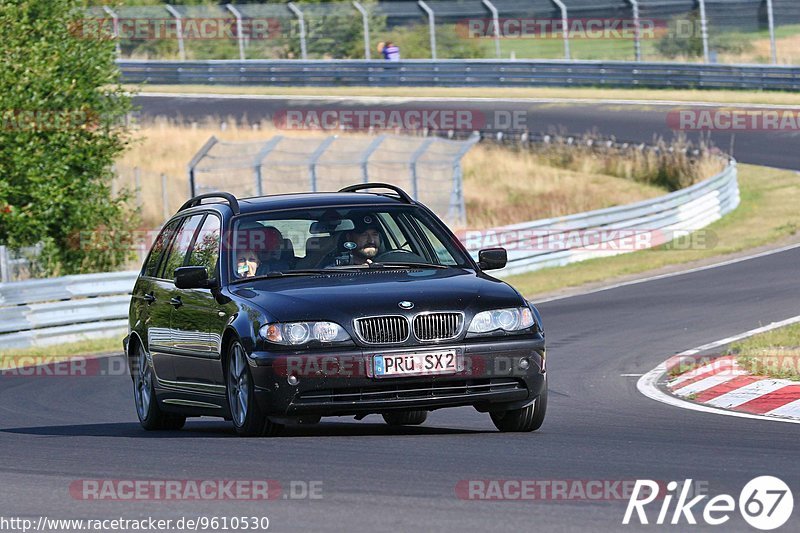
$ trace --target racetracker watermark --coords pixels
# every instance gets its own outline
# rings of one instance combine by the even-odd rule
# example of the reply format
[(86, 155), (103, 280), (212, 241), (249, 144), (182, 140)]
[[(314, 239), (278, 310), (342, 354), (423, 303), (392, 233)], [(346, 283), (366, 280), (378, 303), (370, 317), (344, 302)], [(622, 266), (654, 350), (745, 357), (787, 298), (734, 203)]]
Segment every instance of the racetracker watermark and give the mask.
[[(639, 480), (612, 480), (604, 479), (586, 480), (564, 479), (473, 479), (471, 480), (461, 480), (456, 484), (455, 491), (457, 498), (465, 500), (514, 501), (576, 501), (601, 502), (628, 501), (635, 493), (635, 487)], [(704, 494), (708, 492), (708, 482), (696, 481), (691, 488), (695, 494)], [(659, 484), (649, 489), (648, 495), (658, 496)], [(665, 481), (662, 485), (667, 486)]]
[[(594, 39), (601, 40), (624, 39), (633, 39), (638, 31), (640, 39), (654, 39), (657, 35), (657, 28), (666, 26), (665, 21), (652, 19), (640, 19), (638, 22), (632, 19), (616, 18), (575, 18), (561, 19), (533, 18), (499, 18), (497, 33), (501, 39), (562, 39), (566, 30), (570, 39)], [(461, 38), (474, 39), (494, 38), (496, 32), (493, 18), (470, 18), (461, 20), (456, 23), (456, 32)]]
[(84, 130), (91, 131), (96, 129), (101, 121), (98, 113), (88, 110), (56, 110), (34, 109), (6, 109), (0, 111), (0, 130), (7, 131), (21, 131), (36, 132)]
[[(90, 39), (106, 39), (115, 38), (134, 41), (173, 40), (179, 39), (200, 41), (207, 40), (234, 40), (239, 38), (239, 26), (235, 18), (187, 17), (180, 19), (180, 26), (174, 18), (120, 18), (116, 21), (112, 18), (84, 18), (73, 22), (70, 26), (70, 32), (76, 37)], [(241, 25), (241, 34), (251, 41), (273, 40), (282, 37), (282, 28), (280, 20), (276, 18), (256, 18), (242, 18)]]
[(643, 250), (666, 244), (668, 249), (697, 250), (712, 249), (718, 243), (718, 236), (712, 231), (703, 229), (697, 230), (667, 229), (600, 229), (578, 230), (529, 229), (510, 230), (462, 230), (457, 232), (457, 236), (468, 249), (475, 250), (496, 247), (502, 247), (509, 251), (550, 253), (567, 250), (617, 253)]
[(254, 501), (285, 500), (318, 500), (323, 498), (323, 482), (319, 480), (308, 481), (294, 480), (284, 484), (276, 480), (256, 479), (258, 480), (200, 479), (79, 479), (71, 482), (69, 486), (70, 496), (76, 500), (95, 501), (99, 500), (112, 501), (209, 501), (232, 500)]
[(123, 357), (98, 357), (94, 358), (51, 356), (13, 355), (0, 357), (0, 377), (44, 377), (48, 378), (55, 377), (91, 377), (122, 376), (131, 373)]
[(716, 355), (696, 356), (674, 356), (666, 361), (666, 368), (669, 375), (674, 376), (697, 370), (699, 375), (712, 374), (716, 376), (739, 376), (743, 367), (752, 375), (778, 376), (783, 375), (800, 375), (800, 353), (791, 353), (763, 352), (745, 356), (729, 357), (720, 357)]
[(681, 131), (723, 131), (796, 132), (800, 131), (800, 110), (790, 109), (757, 109), (735, 108), (681, 108), (671, 110), (667, 115), (667, 124), (672, 130)]

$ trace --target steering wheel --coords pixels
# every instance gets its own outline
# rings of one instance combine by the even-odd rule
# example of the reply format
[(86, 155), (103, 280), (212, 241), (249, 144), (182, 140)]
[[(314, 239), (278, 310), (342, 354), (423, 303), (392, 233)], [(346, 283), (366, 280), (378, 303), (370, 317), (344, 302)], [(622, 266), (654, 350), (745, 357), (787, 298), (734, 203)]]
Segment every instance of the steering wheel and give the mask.
[(395, 259), (404, 262), (425, 262), (425, 259), (412, 251), (400, 249), (385, 251), (374, 258), (374, 262), (382, 262), (382, 261)]

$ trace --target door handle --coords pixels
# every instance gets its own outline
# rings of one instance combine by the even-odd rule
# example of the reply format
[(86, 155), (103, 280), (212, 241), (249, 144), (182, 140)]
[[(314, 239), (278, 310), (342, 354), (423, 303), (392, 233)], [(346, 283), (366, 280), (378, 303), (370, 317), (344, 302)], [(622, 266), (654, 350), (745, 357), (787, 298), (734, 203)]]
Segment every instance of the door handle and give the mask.
[(155, 303), (156, 299), (156, 298), (152, 293), (148, 293), (148, 294), (143, 295), (142, 299), (149, 304)]
[(180, 297), (174, 297), (170, 299), (170, 304), (177, 308), (183, 305)]

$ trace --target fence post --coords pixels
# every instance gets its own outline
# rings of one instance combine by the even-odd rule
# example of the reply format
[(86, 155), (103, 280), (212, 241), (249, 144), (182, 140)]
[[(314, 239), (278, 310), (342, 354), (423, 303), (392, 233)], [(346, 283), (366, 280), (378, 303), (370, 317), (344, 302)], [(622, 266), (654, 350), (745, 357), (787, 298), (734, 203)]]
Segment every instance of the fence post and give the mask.
[(707, 18), (705, 0), (698, 0), (700, 10), (701, 26), (701, 35), (703, 46), (704, 63), (709, 64), (709, 53), (708, 30)]
[(422, 142), (422, 143), (412, 155), (410, 161), (410, 169), (412, 185), (412, 196), (415, 200), (419, 200), (418, 193), (419, 193), (418, 186), (417, 165), (418, 161), (424, 154), (433, 142), (435, 138), (429, 138)]
[(176, 20), (176, 30), (178, 42), (179, 53), (180, 59), (184, 61), (186, 60), (186, 56), (184, 44), (183, 35), (182, 18), (180, 14), (174, 7), (169, 4), (165, 4), (166, 9)]
[(461, 164), (461, 160), (472, 147), (481, 140), (480, 133), (474, 132), (471, 136), (459, 150), (454, 158), (453, 167), (453, 183), (448, 218), (455, 212), (455, 219), (459, 225), (466, 225), (466, 214), (463, 190), (463, 176)]
[(774, 11), (773, 0), (766, 0), (769, 30), (770, 35), (771, 51), (771, 58), (772, 64), (777, 64), (777, 48), (775, 32), (774, 15)]
[(303, 12), (292, 2), (288, 2), (287, 6), (295, 15), (298, 19), (300, 35), (301, 55), (302, 59), (306, 61), (307, 57), (306, 30)]
[(384, 133), (376, 137), (365, 150), (361, 157), (359, 164), (360, 164), (362, 175), (362, 183), (368, 183), (369, 181), (368, 166), (369, 158), (378, 148), (381, 143), (385, 140), (386, 136)]
[(0, 245), (0, 282), (5, 283), (10, 281), (9, 265), (7, 247), (4, 245)]
[(168, 219), (170, 215), (169, 204), (169, 200), (167, 188), (167, 178), (165, 173), (161, 173), (162, 200), (162, 206), (163, 216), (164, 220)]
[(363, 27), (364, 48), (365, 52), (365, 59), (370, 60), (371, 56), (370, 42), (368, 14), (366, 10), (359, 2), (354, 0), (353, 5), (360, 13), (362, 17)]
[(498, 11), (494, 5), (488, 0), (482, 0), (482, 3), (489, 9), (492, 14), (493, 22), (494, 39), (495, 43), (496, 57), (501, 59), (500, 39), (499, 16)]
[(638, 0), (629, 0), (632, 6), (634, 30), (634, 37), (635, 59), (637, 62), (641, 62), (641, 35), (639, 5)]
[(429, 35), (431, 51), (431, 60), (437, 60), (436, 47), (435, 24), (435, 18), (434, 11), (422, 0), (418, 0), (418, 4), (426, 13), (428, 17), (429, 23)]
[(119, 30), (119, 20), (118, 16), (111, 8), (107, 6), (103, 6), (103, 10), (112, 17), (113, 31), (113, 35), (115, 39), (115, 48), (118, 59), (121, 57), (121, 50)]
[(189, 162), (187, 166), (189, 181), (189, 198), (196, 196), (195, 172), (195, 168), (199, 163), (208, 153), (211, 149), (219, 141), (216, 137), (212, 135)]
[(236, 9), (234, 5), (229, 3), (225, 7), (236, 17), (238, 43), (240, 60), (245, 60), (244, 34), (243, 29), (242, 16), (240, 12)]
[(140, 208), (143, 206), (142, 188), (141, 181), (141, 170), (138, 166), (134, 166), (134, 180), (135, 192), (137, 207)]
[(280, 143), (284, 136), (278, 135), (267, 141), (258, 153), (255, 158), (253, 165), (256, 184), (256, 192), (257, 196), (263, 196), (263, 185), (261, 169), (263, 161), (272, 150)]
[(332, 135), (322, 141), (309, 158), (309, 173), (311, 189), (312, 192), (317, 192), (318, 188), (316, 170), (317, 163), (323, 154), (338, 136)]
[(571, 58), (570, 46), (568, 12), (567, 7), (562, 0), (554, 0), (553, 1), (559, 8), (561, 12), (563, 31), (564, 51), (564, 55), (566, 60), (570, 60)]

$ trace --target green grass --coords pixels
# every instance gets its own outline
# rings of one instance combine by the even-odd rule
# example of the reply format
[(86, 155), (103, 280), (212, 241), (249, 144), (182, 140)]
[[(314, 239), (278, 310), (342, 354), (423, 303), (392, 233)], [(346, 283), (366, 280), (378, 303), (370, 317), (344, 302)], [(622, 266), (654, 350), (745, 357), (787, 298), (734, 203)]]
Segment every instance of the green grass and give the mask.
[(20, 364), (26, 366), (54, 362), (78, 356), (103, 354), (115, 352), (122, 352), (122, 346), (121, 339), (117, 337), (87, 340), (70, 343), (64, 343), (51, 346), (37, 347), (22, 349), (12, 349), (0, 350), (0, 368), (14, 368)]
[(735, 211), (704, 229), (694, 233), (691, 238), (677, 244), (669, 244), (656, 248), (605, 258), (594, 259), (557, 268), (551, 268), (508, 278), (509, 282), (527, 295), (534, 295), (595, 282), (600, 282), (623, 276), (645, 272), (651, 270), (734, 253), (780, 241), (796, 234), (800, 225), (800, 180), (795, 172), (745, 165), (739, 165), (739, 179), (741, 204)]
[(752, 374), (785, 379), (800, 381), (800, 324), (793, 324), (751, 337), (733, 344), (728, 348), (728, 354), (737, 356), (738, 363)]

